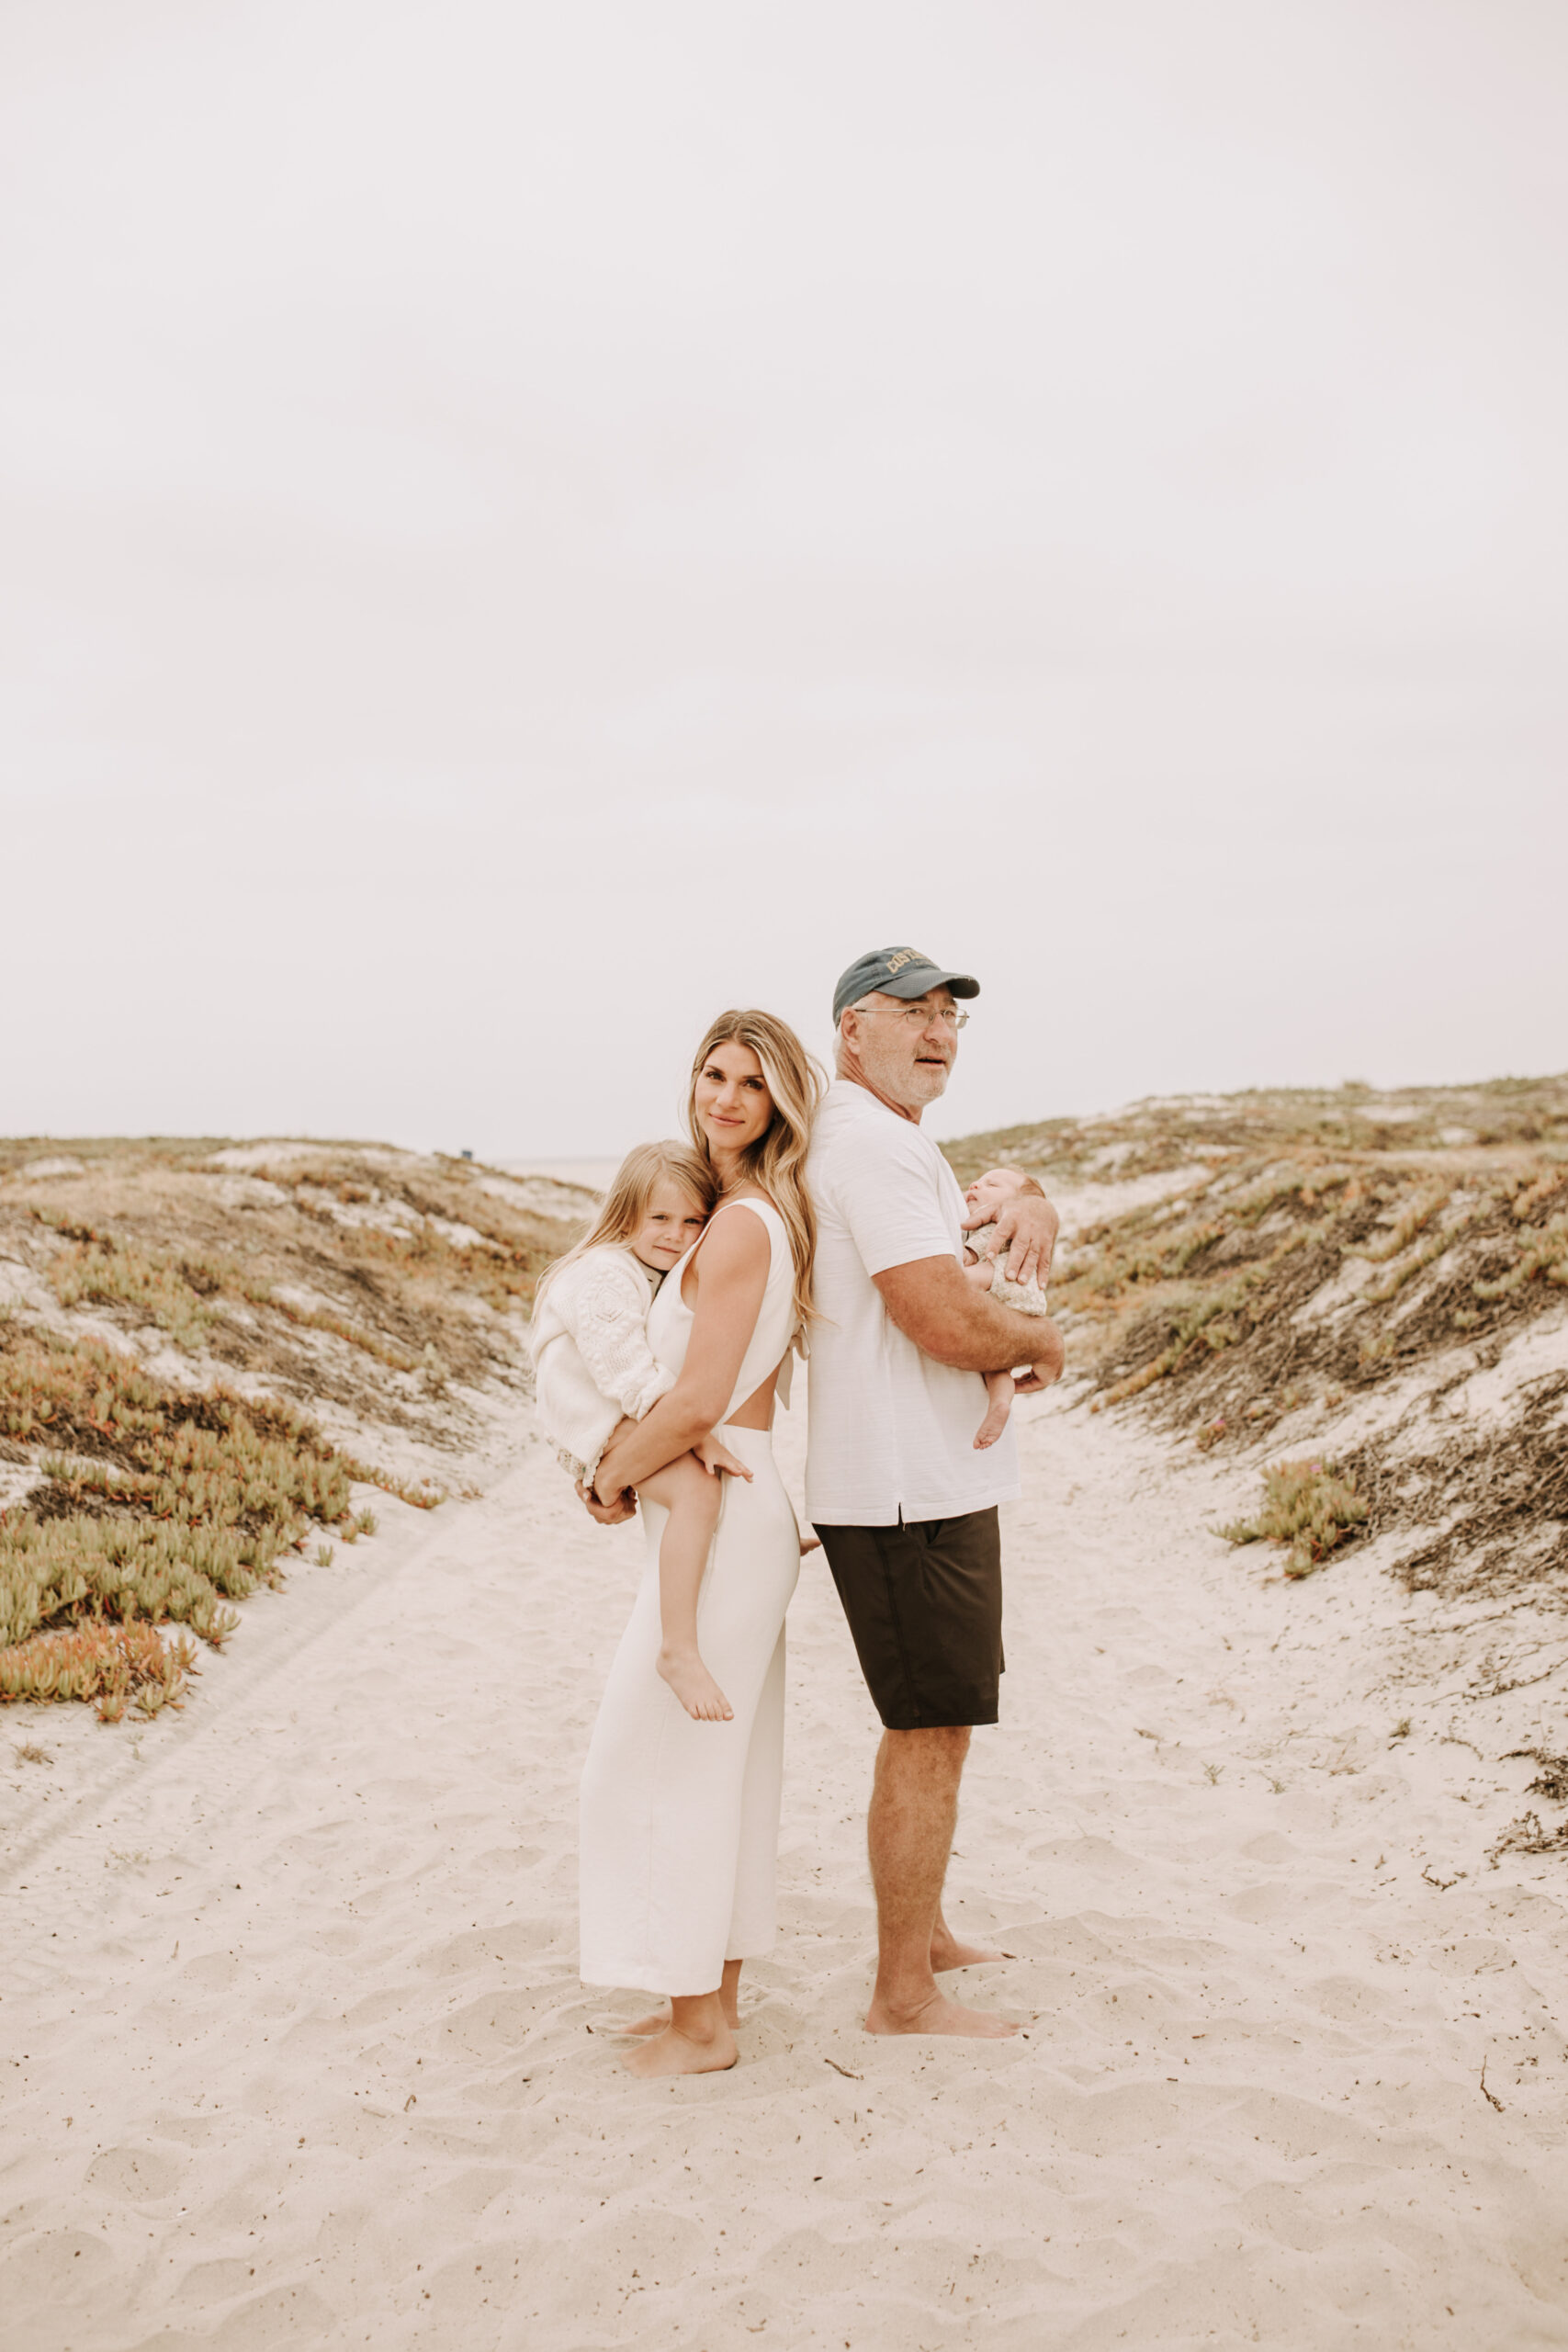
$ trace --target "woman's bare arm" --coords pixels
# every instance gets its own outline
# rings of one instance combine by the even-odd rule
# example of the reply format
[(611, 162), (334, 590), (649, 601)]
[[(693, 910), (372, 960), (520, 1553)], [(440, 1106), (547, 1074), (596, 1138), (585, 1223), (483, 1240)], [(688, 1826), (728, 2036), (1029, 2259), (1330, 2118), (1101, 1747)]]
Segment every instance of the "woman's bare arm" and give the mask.
[(636, 1425), (613, 1441), (595, 1473), (594, 1490), (605, 1501), (660, 1469), (714, 1428), (728, 1407), (764, 1294), (770, 1263), (770, 1238), (761, 1219), (750, 1215), (740, 1219), (725, 1215), (704, 1238), (691, 1270), (698, 1289), (686, 1359), (675, 1386)]
[(1066, 1351), (1057, 1326), (1048, 1318), (1023, 1316), (971, 1285), (964, 1270), (952, 1257), (933, 1257), (889, 1269), (873, 1277), (891, 1318), (924, 1352), (954, 1368), (988, 1373), (1027, 1363), (1036, 1367), (1036, 1375), (1019, 1385), (1035, 1389), (1060, 1376)]

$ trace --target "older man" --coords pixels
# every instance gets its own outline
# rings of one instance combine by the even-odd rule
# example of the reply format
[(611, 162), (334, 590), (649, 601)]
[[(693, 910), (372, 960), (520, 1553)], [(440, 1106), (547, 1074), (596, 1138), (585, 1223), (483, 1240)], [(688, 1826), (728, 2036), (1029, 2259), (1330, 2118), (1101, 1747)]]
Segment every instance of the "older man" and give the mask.
[[(935, 1973), (992, 1956), (953, 1938), (940, 1907), (972, 1725), (996, 1722), (1002, 1657), (998, 1504), (1020, 1494), (1012, 1429), (988, 1452), (973, 1445), (987, 1400), (981, 1374), (1029, 1365), (1019, 1389), (1043, 1387), (1062, 1370), (1063, 1345), (1054, 1325), (1000, 1306), (962, 1275), (964, 1201), (952, 1170), (920, 1125), (922, 1111), (944, 1092), (977, 982), (907, 946), (868, 952), (841, 976), (834, 994), (838, 1069), (815, 1128), (807, 1169), (819, 1222), (815, 1285), (820, 1315), (812, 1334), (807, 1512), (821, 1538), (883, 1730), (868, 1819), (868, 1845), (878, 1912), (879, 1958), (868, 2030), (1002, 2037), (1015, 2027), (945, 1996)], [(1058, 1218), (1033, 1185), (1002, 1214), (998, 1247), (1015, 1280), (1047, 1272)]]

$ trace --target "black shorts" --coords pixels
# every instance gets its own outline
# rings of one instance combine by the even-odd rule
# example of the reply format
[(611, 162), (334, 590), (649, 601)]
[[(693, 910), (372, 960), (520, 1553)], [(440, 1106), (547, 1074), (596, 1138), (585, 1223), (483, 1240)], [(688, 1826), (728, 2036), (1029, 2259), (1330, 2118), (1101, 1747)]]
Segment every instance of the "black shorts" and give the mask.
[(897, 1729), (987, 1724), (998, 1721), (998, 1680), (1003, 1668), (999, 1531), (997, 1509), (948, 1519), (876, 1527), (817, 1525), (872, 1697), (886, 1727)]

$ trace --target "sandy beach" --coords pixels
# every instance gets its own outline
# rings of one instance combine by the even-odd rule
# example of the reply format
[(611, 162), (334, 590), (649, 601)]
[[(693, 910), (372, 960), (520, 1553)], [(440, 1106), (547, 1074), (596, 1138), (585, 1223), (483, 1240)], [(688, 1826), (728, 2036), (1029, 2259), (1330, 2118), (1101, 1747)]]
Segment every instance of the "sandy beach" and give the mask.
[[(741, 2065), (728, 2076), (650, 2087), (622, 2075), (611, 2030), (624, 2005), (579, 1985), (574, 1954), (575, 1780), (638, 1564), (637, 1532), (592, 1529), (519, 1407), (483, 1496), (423, 1515), (383, 1498), (379, 1537), (248, 1605), (245, 1637), (209, 1662), (183, 1718), (112, 1738), (81, 1711), (10, 1710), (6, 1730), (50, 1750), (47, 1768), (4, 1758), (13, 1860), (4, 1884), (3, 2331), (7, 2352), (130, 2352), (143, 2346), (709, 2347), (1235, 2346), (1516, 2347), (1568, 2344), (1568, 2260), (1562, 2219), (1568, 1963), (1562, 1857), (1486, 1856), (1534, 1768), (1495, 1759), (1517, 1731), (1431, 1679), (1440, 1602), (1394, 1587), (1368, 1551), (1298, 1585), (1210, 1533), (1245, 1481), (1062, 1396), (1023, 1408), (1027, 1498), (1009, 1512), (1005, 1721), (977, 1736), (951, 1883), (953, 1917), (1015, 1956), (969, 1978), (969, 1996), (1026, 2022), (1005, 2046), (874, 2041), (861, 2031), (873, 1930), (861, 1825), (875, 1728), (825, 1570), (808, 1561), (793, 1614), (781, 1942), (746, 1984)], [(781, 1455), (798, 1496), (804, 1416), (782, 1426)]]
[[(0, 6), (0, 2352), (1568, 2352), (1568, 0), (12, 0)], [(991, 1712), (1001, 1512), (1001, 1720), (974, 1732), (942, 1905), (987, 1955), (941, 1989), (1004, 2022), (971, 2037), (871, 2036), (864, 2020), (932, 2016), (923, 1952), (964, 1717)], [(761, 1428), (795, 1511), (813, 1489), (882, 1704), (928, 1736), (885, 1751), (876, 1914), (865, 1842), (881, 1731), (823, 1549), (797, 1557)], [(722, 1953), (765, 1943), (780, 1621), (790, 1600), (777, 1940), (744, 1967), (730, 2068)], [(559, 1456), (672, 1517), (656, 1644), (644, 1525), (601, 1528)], [(691, 1450), (720, 1414), (753, 1479), (714, 1535)]]

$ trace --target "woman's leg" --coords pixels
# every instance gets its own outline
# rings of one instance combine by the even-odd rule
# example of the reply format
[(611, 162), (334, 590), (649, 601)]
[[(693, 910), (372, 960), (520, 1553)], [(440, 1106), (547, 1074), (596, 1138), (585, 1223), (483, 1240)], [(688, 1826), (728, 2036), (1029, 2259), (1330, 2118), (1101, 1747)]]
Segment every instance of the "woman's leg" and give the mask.
[(727, 2070), (736, 2064), (739, 2053), (729, 2023), (724, 2012), (718, 1989), (701, 1996), (671, 1997), (670, 2023), (622, 2061), (628, 2070), (647, 2079)]
[[(725, 1487), (719, 1528), (701, 1600), (702, 1646), (735, 1708), (731, 1723), (693, 1722), (655, 1671), (660, 1645), (658, 1565), (664, 1510), (649, 1498), (646, 1510), (648, 1557), (642, 1586), (609, 1678), (583, 1772), (581, 1850), (582, 1973), (587, 1983), (660, 1991), (707, 1984), (722, 2005), (727, 1960), (739, 1959), (732, 1930), (741, 1834), (754, 1724), (799, 1566), (798, 1536), (764, 1436), (726, 1430), (724, 1437), (755, 1469), (755, 1484), (734, 1478)], [(783, 1725), (772, 1703), (763, 1703), (764, 1746), (776, 1750)], [(772, 1853), (759, 1858), (771, 1875)]]
[[(725, 1962), (718, 1996), (723, 2013), (732, 2030), (739, 2025), (739, 1986), (743, 1962), (735, 1958)], [(664, 2031), (671, 2022), (669, 2011), (661, 2009), (623, 2025), (617, 2030), (632, 2036), (644, 2037)]]
[(781, 1623), (758, 1699), (744, 1770), (734, 1897), (727, 1951), (728, 1963), (738, 1967), (742, 1957), (764, 1954), (773, 1948), (776, 1927), (776, 1866), (781, 1816), (786, 1676), (786, 1634)]
[(721, 1508), (720, 1480), (688, 1453), (643, 1481), (640, 1492), (668, 1510), (659, 1552), (661, 1645), (656, 1668), (694, 1721), (729, 1722), (734, 1711), (699, 1654), (696, 1607)]

